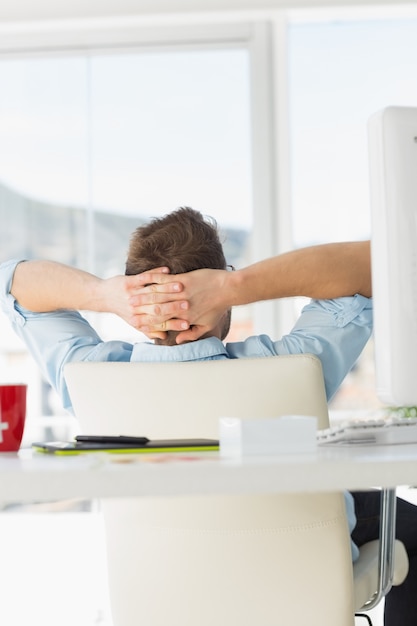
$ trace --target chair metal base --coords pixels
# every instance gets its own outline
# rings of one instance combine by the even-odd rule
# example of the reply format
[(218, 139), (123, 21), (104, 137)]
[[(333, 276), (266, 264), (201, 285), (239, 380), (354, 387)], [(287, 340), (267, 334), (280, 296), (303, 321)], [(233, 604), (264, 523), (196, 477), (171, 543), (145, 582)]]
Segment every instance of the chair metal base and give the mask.
[(364, 613), (357, 613), (356, 612), (355, 617), (362, 617), (366, 619), (368, 623), (369, 626), (372, 626), (372, 621), (368, 615)]

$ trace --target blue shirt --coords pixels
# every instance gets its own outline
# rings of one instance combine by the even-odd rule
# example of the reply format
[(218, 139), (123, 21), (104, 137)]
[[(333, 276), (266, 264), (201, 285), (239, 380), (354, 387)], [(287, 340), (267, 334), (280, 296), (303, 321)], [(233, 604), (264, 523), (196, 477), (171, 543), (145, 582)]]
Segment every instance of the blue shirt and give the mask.
[[(356, 361), (372, 332), (372, 300), (359, 295), (331, 300), (314, 300), (304, 307), (298, 320), (291, 332), (277, 340), (273, 340), (267, 335), (252, 336), (241, 342), (224, 343), (215, 337), (208, 338), (176, 346), (158, 346), (149, 342), (129, 343), (122, 341), (103, 341), (84, 317), (75, 310), (62, 310), (49, 313), (33, 313), (20, 307), (10, 292), (14, 271), (18, 261), (14, 260), (0, 264), (0, 306), (8, 317), (16, 333), (23, 340), (45, 376), (59, 394), (65, 408), (71, 410), (71, 403), (64, 379), (64, 366), (71, 361), (190, 361), (256, 357), (308, 353), (316, 355), (322, 362), (327, 398), (331, 398)], [(355, 523), (352, 502), (348, 496), (347, 505), (351, 530)]]

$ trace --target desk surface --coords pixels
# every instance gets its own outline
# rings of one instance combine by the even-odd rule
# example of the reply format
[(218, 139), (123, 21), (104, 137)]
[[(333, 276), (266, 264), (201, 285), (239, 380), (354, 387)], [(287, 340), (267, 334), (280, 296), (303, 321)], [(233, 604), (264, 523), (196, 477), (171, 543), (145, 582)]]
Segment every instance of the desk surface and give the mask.
[(0, 453), (0, 502), (48, 501), (71, 498), (137, 497), (150, 496), (277, 492), (286, 493), (365, 489), (373, 486), (392, 487), (403, 485), (417, 485), (417, 444), (384, 446), (344, 446), (330, 449), (319, 447), (316, 454), (286, 455), (275, 457), (248, 457), (241, 459), (223, 459), (216, 453), (118, 456), (99, 453), (69, 457), (57, 457), (34, 453), (30, 450), (21, 450), (18, 454)]

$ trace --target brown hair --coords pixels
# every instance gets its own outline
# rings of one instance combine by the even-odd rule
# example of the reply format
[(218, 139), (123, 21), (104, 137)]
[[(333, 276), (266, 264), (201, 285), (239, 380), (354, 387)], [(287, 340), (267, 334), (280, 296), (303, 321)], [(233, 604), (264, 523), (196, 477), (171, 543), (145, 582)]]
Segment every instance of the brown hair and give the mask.
[[(162, 217), (153, 219), (145, 225), (138, 227), (131, 236), (125, 272), (128, 276), (163, 266), (167, 266), (172, 274), (183, 273), (202, 268), (221, 269), (226, 269), (226, 262), (216, 223), (213, 218), (204, 217), (200, 212), (188, 207), (182, 207)], [(163, 343), (175, 344), (176, 332), (168, 331), (168, 340)], [(222, 338), (226, 335), (230, 324), (226, 324)]]

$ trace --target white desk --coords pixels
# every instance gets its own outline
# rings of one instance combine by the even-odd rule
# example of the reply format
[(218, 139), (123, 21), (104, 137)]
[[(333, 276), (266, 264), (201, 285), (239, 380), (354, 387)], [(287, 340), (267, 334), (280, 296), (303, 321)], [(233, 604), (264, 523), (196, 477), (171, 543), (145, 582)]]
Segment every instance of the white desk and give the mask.
[[(315, 455), (285, 455), (278, 457), (247, 457), (243, 459), (221, 459), (217, 453), (183, 454), (164, 455), (169, 460), (164, 463), (155, 461), (162, 455), (139, 455), (123, 457), (98, 453), (68, 457), (54, 456), (33, 453), (29, 450), (22, 450), (17, 454), (0, 454), (0, 502), (48, 501), (71, 498), (92, 498), (211, 494), (276, 492), (286, 493), (365, 489), (375, 486), (384, 487), (394, 487), (402, 485), (417, 485), (417, 444), (406, 445), (365, 447), (359, 446), (328, 448), (319, 447)], [(134, 461), (121, 463), (115, 461), (122, 458)], [(186, 455), (196, 460), (182, 460)]]
[(417, 485), (417, 444), (389, 446), (356, 446), (318, 447), (315, 454), (283, 455), (279, 457), (251, 457), (232, 459), (221, 458), (217, 452), (195, 454), (139, 455), (116, 455), (98, 453), (75, 456), (49, 456), (22, 449), (18, 454), (0, 454), (0, 502), (50, 501), (71, 498), (95, 498), (192, 495), (203, 494), (296, 493), (366, 489), (376, 486), (384, 488), (381, 512), (381, 531), (379, 589), (369, 607), (374, 606), (391, 587), (395, 525), (395, 487), (402, 485)]

